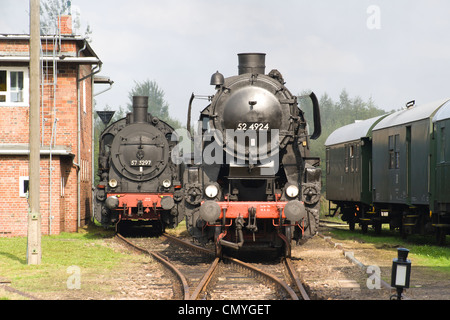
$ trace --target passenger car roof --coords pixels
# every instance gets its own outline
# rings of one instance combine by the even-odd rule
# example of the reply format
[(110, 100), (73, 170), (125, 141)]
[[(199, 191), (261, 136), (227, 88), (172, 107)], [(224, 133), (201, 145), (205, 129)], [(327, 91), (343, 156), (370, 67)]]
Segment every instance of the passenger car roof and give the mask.
[(330, 135), (325, 142), (325, 146), (330, 146), (352, 141), (359, 140), (362, 138), (371, 136), (371, 129), (380, 121), (385, 118), (389, 114), (384, 114), (386, 115), (379, 116), (365, 120), (356, 122), (342, 127), (337, 129), (332, 133)]
[(442, 99), (437, 101), (421, 105), (414, 106), (404, 110), (398, 111), (388, 116), (378, 123), (373, 129), (373, 131), (379, 130), (400, 125), (411, 123), (428, 118), (432, 117), (435, 112), (439, 110), (439, 108), (449, 101), (449, 99)]
[(438, 111), (433, 118), (433, 123), (436, 122), (441, 121), (446, 119), (450, 119), (450, 101), (447, 101), (444, 105), (440, 107)]

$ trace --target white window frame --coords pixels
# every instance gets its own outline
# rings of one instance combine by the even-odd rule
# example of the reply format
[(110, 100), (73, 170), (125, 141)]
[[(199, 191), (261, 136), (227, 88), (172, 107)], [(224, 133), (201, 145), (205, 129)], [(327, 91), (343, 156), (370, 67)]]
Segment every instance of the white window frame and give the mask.
[(83, 88), (82, 92), (83, 91), (82, 93), (83, 97), (83, 111), (85, 115), (87, 113), (86, 100), (86, 81), (85, 79), (82, 83), (83, 85), (82, 90)]
[[(8, 106), (14, 107), (18, 106), (29, 107), (29, 67), (6, 67), (0, 66), (0, 71), (7, 71), (6, 92), (2, 91), (0, 94), (6, 94), (6, 102), (0, 102), (0, 107), (10, 107)], [(11, 102), (11, 97), (10, 76), (10, 72), (23, 72), (23, 102)]]

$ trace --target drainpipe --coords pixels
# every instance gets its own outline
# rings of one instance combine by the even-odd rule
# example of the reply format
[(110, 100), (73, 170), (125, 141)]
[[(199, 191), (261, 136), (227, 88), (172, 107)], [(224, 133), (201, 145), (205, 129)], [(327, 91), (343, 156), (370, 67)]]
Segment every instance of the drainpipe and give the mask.
[[(91, 173), (92, 185), (92, 191), (96, 190), (95, 189), (94, 185), (96, 172), (95, 171), (95, 123), (94, 116), (92, 116), (92, 128), (91, 139), (92, 139), (91, 143), (92, 149), (93, 147), (91, 154)], [(95, 97), (108, 91), (112, 89), (112, 84), (113, 86), (114, 82), (108, 78), (107, 83), (108, 81), (109, 87), (99, 92), (95, 93), (92, 94), (92, 99), (91, 103), (92, 109), (92, 114), (94, 111), (94, 97)], [(95, 204), (94, 194), (92, 194), (92, 201), (91, 205), (92, 211), (93, 212)], [(92, 78), (92, 89), (94, 86), (94, 78)], [(94, 222), (94, 215), (92, 215), (92, 222)]]
[[(81, 81), (83, 81), (88, 78), (93, 78), (93, 76), (101, 71), (102, 67), (102, 62), (100, 61), (93, 69), (92, 67), (91, 73), (77, 80), (77, 141), (77, 159), (78, 163), (73, 164), (78, 167), (77, 174), (77, 227), (79, 228), (81, 225), (81, 178), (80, 174), (81, 154), (81, 112), (80, 85)], [(78, 75), (80, 75), (80, 65), (78, 68)], [(93, 92), (93, 86), (91, 86), (91, 92)], [(87, 46), (85, 44), (84, 48)], [(83, 50), (81, 49), (79, 53)]]

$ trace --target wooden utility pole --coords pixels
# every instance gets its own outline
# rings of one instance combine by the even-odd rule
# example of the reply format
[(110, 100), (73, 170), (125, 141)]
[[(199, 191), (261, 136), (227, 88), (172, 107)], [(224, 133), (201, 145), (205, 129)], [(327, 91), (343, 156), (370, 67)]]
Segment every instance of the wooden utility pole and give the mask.
[(40, 99), (39, 92), (40, 47), (40, 0), (30, 0), (30, 96), (29, 119), (29, 144), (30, 148), (29, 169), (29, 199), (28, 225), (27, 238), (27, 264), (40, 264), (42, 255), (41, 248), (41, 224), (40, 201), (40, 132), (39, 103)]

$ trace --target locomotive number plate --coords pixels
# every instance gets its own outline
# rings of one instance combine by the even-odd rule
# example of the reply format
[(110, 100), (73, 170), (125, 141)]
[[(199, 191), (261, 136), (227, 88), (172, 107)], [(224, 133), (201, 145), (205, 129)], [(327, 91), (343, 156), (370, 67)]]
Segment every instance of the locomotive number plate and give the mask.
[(130, 166), (133, 167), (150, 166), (151, 166), (151, 160), (131, 160), (130, 162)]
[(241, 131), (252, 130), (256, 131), (265, 130), (269, 130), (269, 123), (267, 122), (239, 122), (237, 125), (237, 126), (236, 130)]

